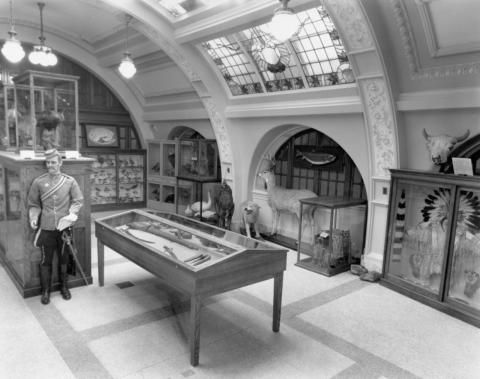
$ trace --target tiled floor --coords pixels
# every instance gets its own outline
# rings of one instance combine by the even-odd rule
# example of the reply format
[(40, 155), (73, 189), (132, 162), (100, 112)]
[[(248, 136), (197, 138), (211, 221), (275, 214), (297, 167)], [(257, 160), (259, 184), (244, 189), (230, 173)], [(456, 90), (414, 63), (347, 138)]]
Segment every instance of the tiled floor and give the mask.
[(52, 303), (44, 307), (37, 298), (22, 299), (4, 269), (0, 267), (0, 378), (62, 378), (131, 378), (310, 378), (480, 378), (480, 329), (453, 318), (377, 284), (360, 281), (358, 277), (347, 272), (329, 278), (294, 266), (296, 255), (290, 251), (284, 281), (281, 332), (273, 334), (271, 327), (273, 280), (266, 281), (210, 298), (202, 309), (200, 363), (197, 367), (190, 366), (187, 334), (188, 306), (183, 307), (184, 311), (174, 315), (169, 305), (168, 293), (153, 276), (106, 248), (105, 287), (98, 287), (96, 272), (96, 241), (92, 236), (94, 285), (72, 289), (73, 300), (64, 301), (58, 293), (52, 293)]

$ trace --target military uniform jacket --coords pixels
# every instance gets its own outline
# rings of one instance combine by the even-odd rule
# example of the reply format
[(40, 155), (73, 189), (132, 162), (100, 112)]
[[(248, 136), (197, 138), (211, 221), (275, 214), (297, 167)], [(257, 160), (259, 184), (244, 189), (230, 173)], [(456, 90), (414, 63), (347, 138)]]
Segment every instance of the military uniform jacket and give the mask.
[(30, 221), (35, 220), (40, 216), (40, 228), (46, 230), (55, 230), (58, 225), (59, 220), (70, 213), (78, 215), (80, 210), (83, 205), (83, 195), (78, 184), (74, 178), (68, 175), (61, 173), (54, 177), (46, 173), (34, 179), (28, 194), (28, 201), (29, 217)]

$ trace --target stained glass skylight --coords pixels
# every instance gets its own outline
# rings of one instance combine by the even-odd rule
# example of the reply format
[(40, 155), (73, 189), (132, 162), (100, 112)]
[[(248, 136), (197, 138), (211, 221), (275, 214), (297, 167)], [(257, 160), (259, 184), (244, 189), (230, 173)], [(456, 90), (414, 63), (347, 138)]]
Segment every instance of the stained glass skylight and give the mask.
[(297, 14), (302, 26), (298, 34), (285, 43), (278, 43), (269, 33), (268, 24), (259, 25), (240, 32), (206, 42), (202, 45), (222, 75), (234, 96), (258, 93), (284, 91), (335, 85), (354, 82), (353, 74), (343, 44), (333, 23), (323, 7), (317, 7)]

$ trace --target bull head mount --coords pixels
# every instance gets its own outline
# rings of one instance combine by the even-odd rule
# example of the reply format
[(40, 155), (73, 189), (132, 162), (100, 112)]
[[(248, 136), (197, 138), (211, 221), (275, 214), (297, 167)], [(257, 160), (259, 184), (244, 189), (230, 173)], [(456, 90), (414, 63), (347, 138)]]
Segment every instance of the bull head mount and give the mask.
[(434, 165), (439, 166), (445, 165), (448, 161), (450, 155), (456, 144), (465, 140), (470, 136), (470, 130), (467, 130), (462, 136), (456, 137), (444, 134), (435, 136), (429, 135), (425, 129), (423, 129), (423, 135), (426, 141), (426, 145), (428, 150), (430, 154), (431, 159)]

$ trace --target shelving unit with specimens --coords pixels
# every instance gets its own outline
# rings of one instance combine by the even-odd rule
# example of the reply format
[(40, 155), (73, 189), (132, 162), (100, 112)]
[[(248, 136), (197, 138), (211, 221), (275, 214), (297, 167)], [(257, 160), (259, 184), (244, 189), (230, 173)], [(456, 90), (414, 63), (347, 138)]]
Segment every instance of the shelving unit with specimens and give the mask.
[(388, 227), (382, 284), (436, 308), (480, 327), (480, 183), (477, 176), (469, 176), (391, 169), (392, 178), (388, 220)]
[(145, 151), (122, 152), (109, 150), (100, 152), (85, 152), (82, 154), (95, 160), (92, 166), (93, 171), (90, 175), (91, 185), (91, 202), (93, 211), (102, 211), (106, 210), (138, 207), (139, 208), (145, 207)]
[(158, 139), (148, 141), (147, 166), (147, 207), (154, 209), (178, 213), (182, 215), (197, 216), (199, 212), (190, 212), (188, 206), (193, 203), (202, 201), (207, 205), (209, 196), (212, 203), (212, 184), (220, 181), (218, 177), (219, 170), (218, 151), (215, 140), (203, 139), (184, 139), (166, 140)]

